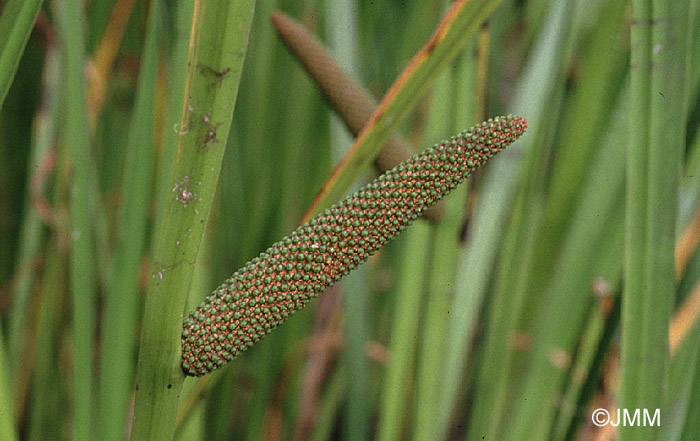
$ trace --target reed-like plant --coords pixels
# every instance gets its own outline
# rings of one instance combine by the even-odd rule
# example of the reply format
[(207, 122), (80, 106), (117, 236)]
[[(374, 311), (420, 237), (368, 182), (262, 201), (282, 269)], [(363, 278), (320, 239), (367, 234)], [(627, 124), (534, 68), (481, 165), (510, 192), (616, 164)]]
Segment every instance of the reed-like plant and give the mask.
[[(111, 0), (0, 0), (0, 387), (0, 440), (338, 439), (417, 440), (693, 440), (700, 430), (700, 177), (700, 6), (697, 0), (493, 0), (379, 1)], [(529, 129), (514, 145), (490, 157), (524, 130), (524, 119), (488, 116), (510, 114), (526, 117)], [(438, 141), (469, 126), (475, 129), (443, 143)]]

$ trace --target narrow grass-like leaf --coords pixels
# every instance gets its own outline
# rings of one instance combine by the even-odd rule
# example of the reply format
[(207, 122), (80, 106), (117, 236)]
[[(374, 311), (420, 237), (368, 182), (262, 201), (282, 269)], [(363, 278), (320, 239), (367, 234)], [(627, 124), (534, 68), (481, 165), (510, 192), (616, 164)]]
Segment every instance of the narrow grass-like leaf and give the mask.
[(407, 380), (413, 377), (413, 366), (417, 349), (415, 338), (420, 322), (419, 315), (422, 295), (426, 284), (425, 275), (422, 270), (427, 265), (430, 240), (430, 228), (422, 222), (418, 222), (407, 235), (402, 246), (411, 248), (411, 253), (403, 252), (398, 274), (398, 282), (395, 288), (397, 295), (390, 345), (391, 359), (385, 373), (382, 386), (382, 398), (379, 410), (379, 421), (377, 432), (377, 441), (392, 441), (400, 439), (405, 427), (411, 421), (408, 417), (412, 410), (408, 399), (411, 395), (411, 382)]
[(309, 435), (309, 441), (324, 441), (332, 439), (332, 433), (339, 409), (341, 408), (343, 398), (346, 387), (343, 380), (345, 376), (343, 372), (336, 372), (329, 380), (318, 411), (317, 421), (314, 427), (314, 431)]
[[(700, 200), (700, 171), (700, 133), (697, 129), (700, 116), (697, 109), (697, 104), (693, 104), (692, 100), (688, 102), (691, 120), (688, 127), (688, 144), (687, 148), (688, 154), (685, 165), (685, 172), (681, 178), (681, 184), (680, 188), (681, 202), (679, 213), (679, 225), (685, 225), (696, 210)], [(688, 62), (689, 69), (687, 97), (697, 97), (700, 93), (700, 51), (691, 50)], [(695, 48), (700, 47), (700, 27), (696, 25), (700, 22), (700, 6), (694, 1), (692, 11), (695, 15), (690, 29), (695, 29), (688, 44)], [(695, 124), (691, 123), (694, 117)], [(692, 131), (694, 126), (696, 130)]]
[(162, 5), (160, 0), (153, 0), (151, 5), (132, 120), (126, 139), (122, 202), (116, 242), (108, 276), (109, 282), (105, 296), (100, 372), (99, 407), (99, 437), (104, 440), (120, 440), (124, 438), (126, 416), (133, 385), (135, 341), (133, 335), (138, 321), (139, 289), (139, 276), (143, 252), (148, 244), (146, 233), (152, 176), (154, 124), (154, 105), (159, 55), (159, 41), (162, 23)]
[[(69, 270), (66, 256), (58, 251), (58, 240), (51, 240), (47, 248), (46, 265), (44, 275), (46, 282), (38, 292), (39, 298), (39, 304), (37, 308), (37, 317), (38, 327), (36, 341), (36, 360), (33, 368), (34, 374), (34, 380), (31, 386), (31, 396), (41, 396), (42, 400), (31, 400), (27, 414), (29, 422), (28, 437), (29, 441), (41, 441), (46, 439), (48, 432), (55, 433), (60, 426), (61, 431), (71, 430), (71, 422), (62, 418), (65, 414), (65, 395), (70, 392), (69, 386), (61, 375), (57, 377), (56, 373), (68, 374), (66, 367), (59, 367), (57, 342), (59, 338), (57, 324), (60, 320), (60, 310), (65, 300), (64, 296), (67, 290), (66, 277)], [(64, 191), (66, 186), (60, 185), (61, 191)], [(58, 425), (58, 421), (66, 421)]]
[(693, 363), (684, 364), (685, 369), (694, 373), (690, 383), (690, 390), (686, 393), (689, 398), (689, 402), (685, 411), (685, 419), (680, 439), (680, 441), (692, 441), (700, 431), (700, 419), (696, 417), (700, 412), (700, 355), (698, 355), (698, 338), (700, 335), (700, 325), (696, 324), (691, 335), (693, 336), (688, 343), (696, 346), (696, 355)]
[(17, 435), (14, 418), (13, 403), (10, 384), (10, 370), (7, 362), (10, 358), (7, 353), (7, 345), (2, 330), (2, 323), (0, 323), (0, 439), (9, 441), (13, 441), (17, 439)]
[[(460, 242), (467, 204), (467, 186), (458, 188), (452, 196), (444, 201), (445, 211), (439, 222), (433, 226), (433, 240), (429, 262), (425, 310), (421, 327), (421, 337), (415, 383), (415, 404), (412, 422), (412, 435), (414, 440), (440, 438), (439, 433), (449, 426), (452, 407), (445, 405), (451, 400), (446, 395), (443, 386), (446, 382), (462, 383), (463, 371), (454, 372), (458, 377), (449, 380), (445, 377), (444, 356), (447, 344), (452, 337), (448, 334), (450, 311), (453, 299), (453, 288), (459, 260)], [(432, 105), (426, 133), (427, 138), (434, 138), (437, 131), (444, 130), (451, 131), (461, 121), (476, 121), (478, 94), (475, 49), (477, 38), (473, 38), (455, 62), (455, 68), (443, 71), (439, 76), (432, 97)], [(455, 398), (459, 389), (448, 393)]]
[[(555, 421), (551, 428), (551, 441), (563, 441), (571, 439), (571, 434), (586, 421), (578, 403), (587, 401), (583, 395), (588, 391), (583, 390), (587, 384), (586, 379), (595, 378), (595, 363), (603, 347), (607, 349), (607, 345), (601, 345), (605, 340), (606, 323), (610, 317), (611, 309), (607, 305), (612, 304), (612, 292), (597, 292), (601, 297), (596, 305), (591, 309), (586, 321), (585, 327), (581, 333), (581, 344), (568, 374), (570, 375), (569, 382), (560, 400)], [(623, 235), (621, 229), (619, 229), (619, 236)]]
[[(519, 169), (528, 167), (517, 157), (527, 151), (530, 164), (537, 164), (533, 157), (537, 152), (530, 152), (544, 136), (547, 118), (553, 119), (550, 111), (554, 95), (562, 92), (549, 84), (559, 84), (564, 70), (563, 63), (572, 7), (570, 2), (557, 0), (548, 12), (549, 16), (528, 61), (514, 95), (512, 108), (524, 111), (535, 131), (524, 138), (518, 149), (513, 149), (492, 167), (483, 178), (481, 190), (494, 197), (477, 205), (473, 222), (474, 228), (470, 242), (470, 250), (463, 261), (462, 268), (471, 270), (476, 275), (466, 283), (454, 308), (454, 323), (461, 328), (452, 332), (469, 332), (458, 318), (471, 312), (465, 308), (484, 296), (498, 246), (503, 239), (504, 220), (511, 209), (519, 216), (511, 215), (511, 223), (522, 222), (522, 213), (511, 207), (520, 180)], [(511, 339), (513, 330), (522, 313), (525, 293), (515, 273), (522, 273), (522, 266), (513, 262), (513, 266), (503, 265), (514, 278), (506, 278), (513, 290), (499, 286), (489, 308), (495, 311), (485, 330), (482, 359), (477, 380), (468, 440), (477, 440), (484, 436), (497, 439), (505, 408), (512, 403), (510, 392), (511, 380), (512, 359), (515, 354)], [(530, 224), (520, 225), (524, 251), (535, 237)], [(453, 347), (448, 366), (456, 366), (455, 360), (465, 359), (465, 348)], [(513, 246), (505, 243), (502, 255), (512, 254)], [(527, 263), (526, 256), (520, 255), (516, 261)], [(520, 203), (528, 207), (532, 205), (521, 199)]]
[(345, 280), (343, 300), (345, 316), (345, 339), (344, 364), (347, 368), (346, 372), (347, 398), (344, 429), (348, 435), (348, 439), (368, 439), (370, 435), (371, 418), (372, 414), (370, 404), (367, 399), (369, 391), (370, 377), (369, 363), (366, 354), (366, 350), (370, 328), (369, 311), (371, 288), (369, 273), (369, 268), (362, 267), (351, 273)]
[[(455, 347), (465, 355), (473, 344), (472, 331), (480, 309), (478, 302), (468, 306), (459, 317), (455, 317), (455, 305), (460, 302), (460, 298), (464, 293), (463, 282), (474, 277), (469, 270), (463, 267), (463, 258), (468, 249), (462, 240), (458, 253), (451, 257), (455, 265), (451, 279), (443, 279), (447, 285), (443, 290), (450, 293), (448, 317), (442, 319), (446, 328), (446, 337), (443, 343), (443, 351), (440, 361), (440, 378), (439, 391), (432, 392), (441, 400), (434, 418), (435, 431), (432, 436), (438, 440), (447, 438), (456, 408), (463, 391), (462, 386), (465, 376), (465, 367), (464, 360), (455, 359)], [(490, 31), (486, 28), (479, 32), (479, 36), (467, 48), (458, 60), (458, 73), (455, 82), (455, 99), (452, 104), (456, 118), (453, 123), (460, 119), (474, 119), (485, 112), (485, 98), (487, 81), (488, 53)], [(457, 218), (456, 207), (448, 208), (448, 218), (452, 219)], [(441, 262), (433, 261), (434, 272), (438, 270)], [(463, 228), (464, 219), (461, 213), (458, 221)], [(453, 326), (457, 322), (461, 322), (460, 326)], [(468, 332), (461, 332), (465, 328)]]
[[(244, 136), (236, 140), (253, 148), (241, 148), (236, 151), (236, 156), (247, 155), (237, 161), (244, 164), (236, 164), (239, 169), (242, 183), (235, 193), (243, 198), (255, 198), (253, 202), (245, 205), (245, 221), (240, 224), (237, 243), (238, 253), (243, 255), (247, 259), (256, 254), (262, 246), (259, 242), (268, 229), (267, 220), (273, 211), (272, 202), (277, 192), (271, 189), (275, 175), (272, 171), (277, 161), (269, 161), (265, 147), (271, 148), (270, 143), (266, 142), (272, 132), (277, 130), (280, 119), (281, 109), (269, 107), (267, 103), (274, 102), (279, 80), (277, 64), (278, 58), (274, 50), (274, 32), (269, 25), (269, 14), (273, 11), (278, 0), (259, 2), (253, 22), (253, 29), (257, 29), (257, 38), (251, 40), (250, 52), (255, 55), (248, 59), (244, 73), (244, 79), (248, 76), (245, 90), (241, 94), (241, 104), (246, 103), (245, 118), (241, 118), (240, 128), (234, 123), (234, 136), (241, 130)], [(243, 101), (251, 93), (256, 94)], [(256, 197), (261, 194), (268, 197)]]
[(33, 360), (36, 354), (41, 352), (35, 333), (26, 331), (34, 327), (34, 317), (39, 314), (34, 311), (37, 275), (36, 264), (45, 260), (44, 223), (51, 223), (55, 219), (48, 207), (44, 192), (57, 156), (51, 148), (54, 141), (60, 105), (59, 100), (59, 86), (62, 77), (61, 70), (62, 66), (60, 50), (57, 45), (52, 44), (47, 49), (42, 82), (42, 96), (39, 108), (34, 120), (32, 149), (29, 166), (29, 193), (27, 197), (20, 236), (20, 249), (18, 253), (20, 264), (19, 277), (13, 293), (9, 321), (8, 351), (10, 357), (11, 381), (14, 405), (19, 416), (33, 387), (31, 378), (33, 373), (31, 369), (27, 369), (28, 361)]
[[(686, 78), (686, 34), (690, 17), (688, 1), (667, 1), (633, 0), (631, 4), (631, 94), (630, 141), (628, 146), (625, 257), (625, 281), (622, 303), (621, 352), (621, 385), (618, 407), (625, 409), (663, 409), (665, 402), (669, 370), (668, 326), (675, 289), (674, 250), (679, 178), (685, 137), (684, 97)], [(621, 441), (658, 438), (659, 426), (620, 425), (619, 436)]]
[(154, 249), (145, 307), (137, 371), (134, 425), (132, 435), (133, 440), (172, 439), (175, 427), (179, 397), (184, 379), (179, 362), (181, 319), (205, 227), (209, 216), (237, 94), (255, 3), (248, 1), (199, 0), (195, 2), (192, 24), (187, 79), (179, 131), (178, 149), (171, 177), (170, 192), (167, 199), (157, 242)]
[[(696, 418), (697, 413), (691, 413), (694, 398), (693, 393), (694, 383), (697, 379), (697, 370), (691, 367), (697, 366), (700, 359), (700, 341), (697, 337), (700, 333), (700, 327), (696, 322), (694, 327), (691, 322), (686, 324), (690, 327), (685, 332), (687, 337), (675, 344), (676, 338), (671, 332), (671, 355), (669, 390), (666, 404), (663, 409), (663, 422), (660, 439), (667, 440), (680, 440), (685, 425)], [(685, 322), (686, 317), (682, 317), (687, 309), (682, 305), (674, 316), (674, 322), (678, 319)], [(671, 325), (671, 331), (676, 331), (679, 325)], [(690, 305), (692, 310), (697, 310), (697, 301), (695, 305)], [(700, 284), (693, 291), (700, 292)]]
[(70, 209), (71, 260), (70, 279), (74, 361), (73, 382), (73, 417), (72, 438), (78, 441), (87, 441), (94, 438), (93, 427), (93, 349), (95, 332), (96, 270), (94, 255), (93, 228), (91, 191), (94, 191), (94, 166), (91, 159), (84, 79), (85, 53), (85, 26), (83, 3), (78, 0), (65, 0), (55, 5), (63, 40), (66, 77), (72, 80), (67, 82), (65, 133), (65, 142), (69, 149), (72, 174)]
[[(563, 235), (578, 195), (585, 188), (580, 185), (587, 173), (605, 132), (606, 121), (616, 105), (622, 86), (627, 78), (626, 39), (622, 21), (628, 2), (624, 0), (615, 0), (606, 3), (598, 17), (593, 12), (591, 18), (597, 25), (580, 53), (581, 66), (572, 96), (568, 100), (562, 116), (561, 131), (558, 135), (557, 158), (551, 168), (552, 174), (549, 186), (550, 190), (544, 209), (544, 229), (546, 233), (540, 240), (538, 250), (539, 256), (551, 256)], [(549, 265), (532, 265), (533, 271), (540, 273), (535, 276), (537, 281), (550, 271)]]
[(92, 83), (88, 93), (88, 97), (90, 108), (90, 120), (93, 128), (102, 111), (109, 93), (108, 87), (116, 59), (119, 52), (126, 28), (136, 1), (132, 0), (119, 0), (113, 2), (106, 26), (94, 53), (94, 64), (95, 70)]
[(0, 19), (0, 109), (10, 87), (35, 21), (44, 0), (9, 0), (0, 10), (1, 14)]
[[(39, 197), (42, 188), (29, 184), (30, 192), (26, 199), (20, 238), (19, 265), (21, 275), (14, 289), (8, 329), (8, 349), (10, 357), (9, 365), (13, 372), (15, 384), (20, 384), (19, 376), (24, 373), (20, 361), (23, 350), (27, 348), (21, 341), (27, 335), (23, 332), (28, 324), (32, 286), (36, 276), (31, 269), (40, 255), (44, 228), (42, 221), (32, 200)], [(56, 45), (50, 45), (47, 51), (42, 82), (42, 96), (40, 106), (34, 121), (33, 139), (31, 157), (27, 174), (34, 177), (36, 182), (45, 183), (48, 177), (48, 164), (56, 161), (51, 159), (50, 149), (55, 135), (58, 111), (58, 88), (61, 78), (61, 63), (59, 50)]]

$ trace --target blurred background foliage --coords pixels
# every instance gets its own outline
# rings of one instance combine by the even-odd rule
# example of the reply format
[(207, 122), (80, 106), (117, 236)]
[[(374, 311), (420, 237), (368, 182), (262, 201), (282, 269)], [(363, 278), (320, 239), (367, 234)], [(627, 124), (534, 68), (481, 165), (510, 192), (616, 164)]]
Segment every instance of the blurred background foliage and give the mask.
[[(592, 409), (620, 407), (620, 334), (624, 265), (628, 147), (635, 126), (632, 102), (630, 29), (637, 23), (626, 0), (471, 0), (498, 5), (445, 68), (431, 76), (429, 89), (396, 127), (414, 152), (496, 114), (518, 113), (529, 119), (528, 133), (447, 198), (439, 221), (421, 220), (364, 265), (223, 370), (202, 380), (187, 379), (179, 404), (176, 439), (251, 440), (482, 440), (695, 439), (700, 431), (700, 252), (700, 8), (695, 0), (683, 0), (663, 28), (681, 43), (670, 62), (683, 75), (650, 91), (674, 97), (672, 134), (678, 138), (669, 154), (677, 200), (662, 201), (675, 222), (675, 289), (656, 295), (673, 306), (664, 317), (626, 317), (633, 329), (653, 329), (664, 344), (642, 361), (663, 371), (662, 378), (638, 380), (637, 387), (661, 388), (661, 429), (630, 435), (591, 423)], [(157, 229), (169, 187), (183, 106), (183, 68), (189, 45), (193, 1), (84, 0), (84, 35), (84, 82), (71, 76), (66, 45), (76, 44), (62, 22), (70, 1), (10, 1), (0, 2), (0, 64), (0, 217), (0, 439), (76, 439), (76, 423), (93, 439), (124, 439), (132, 428), (134, 379), (145, 292)], [(257, 2), (233, 119), (226, 146), (216, 193), (188, 292), (189, 309), (234, 271), (298, 225), (319, 190), (354, 140), (297, 60), (277, 36), (269, 14), (281, 10), (319, 38), (351, 76), (379, 101), (435, 30), (451, 4), (445, 0), (268, 0)], [(76, 269), (71, 179), (85, 179), (89, 264)], [(107, 308), (106, 296), (121, 273), (112, 273), (115, 259), (131, 245), (135, 307)], [(70, 293), (81, 276), (95, 283), (83, 316), (76, 319)], [(79, 170), (71, 165), (76, 121), (84, 120), (86, 149)], [(109, 326), (121, 327), (124, 354), (113, 360), (109, 339)], [(69, 98), (75, 84), (84, 85), (86, 114)], [(131, 203), (144, 227), (119, 215)], [(79, 362), (88, 363), (88, 378), (75, 378)], [(367, 167), (356, 186), (377, 175), (377, 169)], [(109, 364), (122, 375), (103, 377)], [(136, 175), (142, 187), (127, 186)], [(649, 223), (668, 221), (650, 214)], [(142, 156), (127, 155), (130, 146)]]

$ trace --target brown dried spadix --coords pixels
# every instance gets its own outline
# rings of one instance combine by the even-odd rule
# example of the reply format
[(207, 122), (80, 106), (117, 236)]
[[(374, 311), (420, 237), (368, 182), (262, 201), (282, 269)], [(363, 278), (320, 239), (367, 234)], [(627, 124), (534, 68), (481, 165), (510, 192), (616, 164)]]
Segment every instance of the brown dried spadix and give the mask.
[(341, 202), (326, 210), (249, 262), (209, 296), (184, 320), (182, 338), (182, 368), (187, 375), (200, 376), (219, 368), (259, 340), (307, 303), (367, 259), (386, 242), (392, 239), (424, 211), (446, 195), (489, 158), (518, 138), (526, 130), (527, 122), (523, 117), (509, 116), (493, 118), (436, 145), (398, 165)]

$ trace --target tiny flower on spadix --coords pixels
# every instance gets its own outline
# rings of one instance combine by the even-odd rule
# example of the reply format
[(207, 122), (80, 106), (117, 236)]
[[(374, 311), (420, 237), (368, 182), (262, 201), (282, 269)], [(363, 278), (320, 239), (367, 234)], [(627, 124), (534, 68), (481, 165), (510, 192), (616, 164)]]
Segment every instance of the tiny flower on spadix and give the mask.
[(436, 145), (398, 165), (341, 202), (313, 218), (244, 266), (209, 296), (184, 320), (182, 338), (182, 368), (187, 375), (200, 376), (219, 368), (259, 340), (307, 303), (364, 261), (384, 244), (393, 238), (424, 211), (446, 195), (489, 158), (514, 141), (525, 131), (528, 122), (522, 117), (509, 116), (493, 118)]

